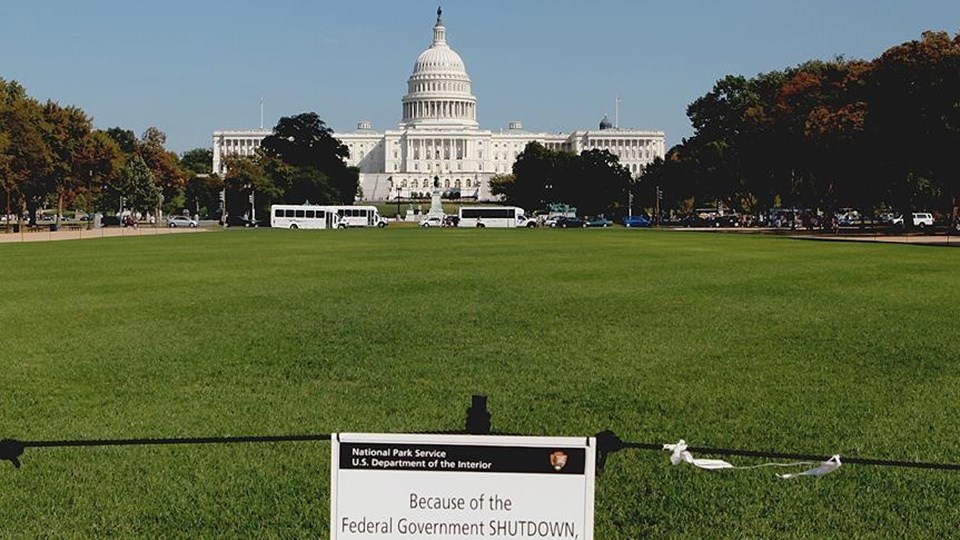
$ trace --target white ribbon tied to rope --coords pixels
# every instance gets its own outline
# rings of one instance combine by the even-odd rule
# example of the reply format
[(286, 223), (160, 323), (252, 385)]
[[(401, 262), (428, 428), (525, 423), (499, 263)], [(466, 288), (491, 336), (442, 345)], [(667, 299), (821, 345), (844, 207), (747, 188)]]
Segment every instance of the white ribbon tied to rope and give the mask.
[[(681, 439), (677, 444), (664, 444), (663, 449), (671, 452), (670, 460), (673, 465), (678, 465), (682, 463), (687, 463), (699, 468), (707, 470), (734, 469), (752, 469), (766, 467), (790, 467), (815, 464), (812, 462), (778, 463), (768, 463), (750, 466), (736, 466), (724, 460), (695, 458), (688, 450), (685, 440)], [(778, 474), (778, 478), (787, 479), (802, 476), (823, 476), (836, 470), (841, 466), (840, 455), (835, 455), (828, 460), (821, 462), (817, 467), (798, 473)]]
[(821, 462), (820, 465), (815, 468), (798, 473), (778, 474), (778, 478), (787, 479), (802, 476), (822, 476), (830, 473), (838, 469), (842, 465), (839, 455), (833, 455), (829, 460)]
[(694, 458), (691, 453), (687, 450), (687, 443), (682, 439), (676, 444), (664, 444), (663, 449), (672, 452), (670, 459), (672, 464), (675, 465), (685, 462), (700, 468), (709, 470), (728, 469), (737, 468), (728, 462), (722, 460)]

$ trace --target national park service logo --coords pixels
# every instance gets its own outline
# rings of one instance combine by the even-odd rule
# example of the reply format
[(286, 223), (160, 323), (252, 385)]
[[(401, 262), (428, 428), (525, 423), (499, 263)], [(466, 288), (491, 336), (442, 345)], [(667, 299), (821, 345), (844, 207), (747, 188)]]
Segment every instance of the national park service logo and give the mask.
[(555, 471), (559, 471), (564, 468), (567, 463), (568, 458), (567, 454), (562, 451), (557, 450), (549, 455), (550, 463)]

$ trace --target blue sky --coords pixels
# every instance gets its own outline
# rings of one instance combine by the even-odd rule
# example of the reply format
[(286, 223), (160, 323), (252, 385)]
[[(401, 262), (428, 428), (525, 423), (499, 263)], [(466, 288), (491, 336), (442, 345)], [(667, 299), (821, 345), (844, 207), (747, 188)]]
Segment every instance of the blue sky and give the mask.
[[(417, 55), (430, 44), (437, 3), (433, 0), (315, 1), (255, 1), (7, 0), (0, 14), (0, 78), (19, 80), (33, 96), (79, 106), (93, 116), (96, 128), (119, 126), (141, 133), (152, 125), (168, 134), (168, 148), (177, 151), (210, 146), (213, 130), (259, 127), (261, 95), (265, 100), (265, 125), (270, 128), (279, 117), (314, 110), (336, 131), (352, 131), (360, 119), (369, 119), (377, 130), (394, 128), (400, 119), (400, 101)], [(448, 42), (463, 58), (474, 85), (481, 128), (498, 130), (517, 119), (530, 131), (564, 131), (594, 128), (605, 112), (613, 119), (615, 98), (621, 96), (620, 126), (666, 131), (669, 146), (692, 134), (684, 109), (725, 74), (753, 75), (794, 65), (809, 59), (874, 58), (890, 46), (916, 38), (926, 29), (960, 32), (960, 2), (943, 0), (805, 1), (652, 2), (643, 0), (455, 1), (442, 2)]]

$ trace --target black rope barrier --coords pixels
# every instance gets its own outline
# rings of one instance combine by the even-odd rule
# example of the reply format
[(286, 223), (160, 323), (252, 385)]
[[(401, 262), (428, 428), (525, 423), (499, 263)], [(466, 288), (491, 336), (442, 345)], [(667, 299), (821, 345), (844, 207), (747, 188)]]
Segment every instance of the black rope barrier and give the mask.
[(332, 438), (330, 434), (305, 434), (301, 435), (243, 436), (208, 437), (107, 439), (69, 440), (21, 441), (13, 439), (5, 439), (0, 442), (0, 461), (9, 461), (18, 469), (21, 465), (19, 459), (26, 448), (62, 448), (136, 446), (171, 445), (233, 444), (238, 443), (296, 442), (313, 441), (328, 441)]
[[(708, 447), (688, 446), (687, 450), (692, 453), (711, 455), (794, 460), (804, 461), (821, 462), (829, 460), (832, 456), (809, 454)], [(626, 449), (653, 450), (664, 450), (664, 444), (623, 441), (614, 433), (608, 430), (597, 434), (598, 454), (598, 469), (602, 469), (607, 457), (612, 453)], [(841, 455), (840, 459), (843, 464), (851, 464), (877, 466), (960, 471), (960, 464), (923, 462), (913, 461), (849, 457)]]
[[(27, 448), (58, 448), (179, 445), (324, 441), (331, 440), (331, 434), (303, 434), (297, 435), (239, 436), (209, 437), (151, 438), (26, 441), (11, 439), (0, 440), (0, 461), (10, 461), (16, 469), (21, 467), (20, 457)], [(607, 430), (596, 434), (597, 448), (597, 473), (602, 472), (608, 458), (612, 454), (627, 449), (664, 451), (664, 444), (648, 443), (622, 440), (613, 431)], [(708, 447), (688, 446), (687, 451), (708, 455), (733, 456), (756, 458), (783, 459), (818, 462), (827, 461), (831, 456), (809, 454)], [(480, 435), (491, 434), (491, 416), (487, 408), (486, 396), (473, 395), (471, 407), (467, 409), (465, 431), (448, 431), (431, 433)], [(850, 457), (841, 456), (841, 463), (874, 466), (960, 471), (960, 464)]]

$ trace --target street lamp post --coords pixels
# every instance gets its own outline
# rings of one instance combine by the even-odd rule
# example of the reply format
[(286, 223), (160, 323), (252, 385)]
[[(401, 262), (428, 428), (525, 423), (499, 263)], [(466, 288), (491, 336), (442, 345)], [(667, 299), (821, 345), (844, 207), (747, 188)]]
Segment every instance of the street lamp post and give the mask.
[[(91, 168), (88, 172), (87, 201), (87, 228), (88, 230), (92, 229), (93, 223), (92, 216), (93, 218), (92, 179), (93, 175), (93, 171)], [(9, 208), (7, 213), (9, 214)]]

